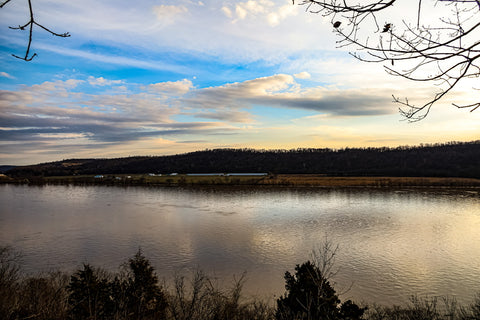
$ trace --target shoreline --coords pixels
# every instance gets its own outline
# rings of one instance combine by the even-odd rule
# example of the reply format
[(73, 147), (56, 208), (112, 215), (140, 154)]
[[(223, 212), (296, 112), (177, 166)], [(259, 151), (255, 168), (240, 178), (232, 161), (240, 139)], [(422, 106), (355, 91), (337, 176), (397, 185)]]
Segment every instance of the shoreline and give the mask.
[(480, 188), (480, 179), (472, 178), (430, 177), (382, 177), (360, 176), (328, 176), (320, 174), (281, 174), (259, 175), (240, 175), (232, 176), (207, 174), (203, 175), (199, 174), (191, 175), (182, 174), (164, 175), (140, 174), (113, 174), (97, 175), (60, 176), (19, 178), (12, 178), (5, 176), (0, 179), (0, 183), (23, 184), (41, 185), (46, 184), (100, 185), (142, 185), (149, 186), (154, 185), (175, 187), (176, 186), (268, 186), (291, 187), (431, 187)]

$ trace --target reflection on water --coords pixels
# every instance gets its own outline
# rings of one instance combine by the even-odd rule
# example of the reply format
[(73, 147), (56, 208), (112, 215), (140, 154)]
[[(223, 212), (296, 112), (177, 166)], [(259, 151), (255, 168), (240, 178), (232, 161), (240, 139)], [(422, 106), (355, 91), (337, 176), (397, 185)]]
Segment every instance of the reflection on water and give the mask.
[(477, 191), (447, 191), (348, 189), (262, 189), (234, 188), (182, 189), (178, 188), (46, 186), (41, 187), (1, 185), (0, 190), (0, 245), (9, 244), (22, 251), (27, 271), (42, 271), (54, 269), (72, 270), (85, 262), (114, 270), (141, 247), (163, 277), (170, 278), (175, 271), (198, 267), (229, 283), (235, 276), (247, 271), (246, 293), (264, 296), (283, 294), (283, 273), (309, 258), (311, 250), (327, 237), (340, 246), (337, 263), (340, 268), (336, 281), (337, 290), (352, 287), (343, 297), (382, 303), (397, 303), (406, 301), (411, 294), (428, 295), (455, 295), (459, 301), (469, 301), (480, 288), (480, 199)]

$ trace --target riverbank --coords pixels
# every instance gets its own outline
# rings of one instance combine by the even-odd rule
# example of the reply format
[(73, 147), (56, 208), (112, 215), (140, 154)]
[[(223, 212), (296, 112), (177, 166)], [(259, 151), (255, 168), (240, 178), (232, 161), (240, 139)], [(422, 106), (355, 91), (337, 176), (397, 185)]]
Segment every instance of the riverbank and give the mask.
[[(169, 288), (167, 279), (160, 280), (150, 262), (140, 250), (123, 264), (123, 269), (116, 272), (109, 272), (86, 263), (74, 272), (54, 272), (32, 275), (23, 274), (20, 262), (19, 253), (8, 247), (0, 247), (0, 282), (0, 313), (7, 319), (26, 319), (53, 320), (76, 319), (128, 319), (151, 320), (157, 319), (178, 320), (213, 320), (242, 319), (275, 320), (310, 319), (313, 314), (316, 318), (364, 320), (408, 320), (412, 319), (441, 320), (457, 320), (477, 319), (480, 315), (480, 296), (477, 295), (473, 302), (465, 305), (458, 304), (455, 298), (447, 297), (422, 298), (412, 297), (409, 305), (397, 305), (385, 306), (374, 304), (357, 304), (350, 299), (342, 303), (337, 292), (319, 268), (321, 262), (331, 266), (328, 257), (334, 257), (335, 252), (324, 251), (325, 256), (317, 261), (303, 263), (295, 268), (295, 278), (288, 271), (284, 278), (290, 287), (286, 286), (285, 294), (273, 301), (263, 300), (257, 297), (248, 297), (243, 294), (242, 287), (246, 280), (244, 275), (234, 281), (229, 287), (217, 281), (201, 270), (195, 269), (189, 274), (176, 273)], [(327, 305), (323, 301), (334, 301)], [(308, 272), (309, 278), (303, 275)]]
[(103, 185), (154, 185), (173, 186), (218, 185), (242, 185), (305, 187), (461, 187), (469, 187), (480, 188), (480, 179), (470, 178), (430, 177), (349, 177), (329, 176), (318, 174), (290, 174), (250, 175), (246, 174), (238, 175), (207, 174), (203, 175), (173, 174), (165, 175), (143, 174), (113, 174), (103, 175), (94, 175), (57, 176), (20, 178), (14, 179), (7, 176), (0, 177), (0, 183), (35, 184), (39, 185), (44, 184)]

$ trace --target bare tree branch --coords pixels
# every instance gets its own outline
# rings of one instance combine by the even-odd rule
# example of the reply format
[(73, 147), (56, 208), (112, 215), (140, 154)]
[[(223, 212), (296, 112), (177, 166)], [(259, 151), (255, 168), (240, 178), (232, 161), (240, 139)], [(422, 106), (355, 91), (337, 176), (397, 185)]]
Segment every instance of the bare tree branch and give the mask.
[(0, 8), (3, 8), (7, 3), (11, 1), (12, 0), (6, 0), (5, 2), (0, 5)]
[[(28, 27), (29, 35), (29, 39), (27, 47), (24, 56), (20, 56), (12, 54), (13, 57), (26, 61), (30, 61), (37, 55), (36, 53), (30, 54), (31, 47), (33, 39), (33, 29), (34, 25), (39, 27), (53, 35), (59, 37), (64, 37), (62, 38), (70, 37), (70, 34), (68, 32), (64, 33), (58, 33), (54, 32), (41, 24), (38, 23), (35, 19), (31, 0), (28, 0), (30, 19), (27, 23), (23, 25), (19, 25), (18, 27), (8, 27), (11, 29), (25, 31)], [(12, 0), (7, 0), (0, 5), (0, 8), (4, 8), (3, 7)]]

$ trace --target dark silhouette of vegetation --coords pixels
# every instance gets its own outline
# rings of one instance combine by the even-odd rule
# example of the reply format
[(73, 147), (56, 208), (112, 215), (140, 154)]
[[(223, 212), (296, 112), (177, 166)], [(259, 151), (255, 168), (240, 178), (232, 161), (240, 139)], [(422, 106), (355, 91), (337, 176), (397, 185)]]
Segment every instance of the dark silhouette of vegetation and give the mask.
[[(169, 296), (168, 305), (168, 309), (171, 319), (178, 320), (201, 319), (233, 319), (237, 320), (246, 319), (260, 320), (272, 319), (273, 315), (273, 308), (263, 301), (257, 300), (246, 302), (245, 297), (242, 297), (241, 292), (244, 281), (243, 276), (235, 280), (233, 286), (228, 290), (223, 290), (219, 289), (215, 282), (200, 270), (196, 270), (188, 277), (177, 274), (174, 279), (174, 284), (173, 291)], [(244, 302), (240, 302), (241, 298)]]
[(128, 264), (129, 268), (129, 272), (126, 285), (127, 309), (129, 310), (129, 314), (133, 314), (133, 319), (159, 318), (163, 318), (165, 315), (165, 311), (167, 303), (165, 295), (158, 283), (158, 278), (149, 260), (145, 258), (140, 249), (133, 258), (129, 259)]
[(148, 157), (134, 157), (111, 159), (73, 159), (36, 165), (16, 167), (6, 172), (9, 177), (20, 178), (105, 174), (168, 173), (255, 172), (293, 174), (323, 174), (333, 176), (381, 176), (404, 177), (453, 177), (480, 178), (480, 167), (477, 162), (480, 157), (480, 140), (471, 142), (456, 142), (441, 144), (387, 148), (367, 148), (319, 149), (309, 148), (286, 150), (222, 149), (208, 150), (170, 156)]
[(301, 265), (296, 266), (294, 275), (287, 271), (285, 275), (285, 286), (287, 293), (277, 300), (276, 320), (298, 319), (300, 320), (319, 319), (342, 319), (361, 320), (365, 310), (349, 300), (342, 304), (334, 289), (318, 267), (309, 260)]
[(69, 314), (72, 319), (108, 319), (112, 317), (113, 313), (113, 302), (110, 298), (112, 289), (107, 279), (99, 276), (99, 274), (88, 264), (84, 264), (83, 269), (78, 271), (72, 276), (69, 284), (67, 287), (69, 294), (68, 299), (68, 303), (70, 307)]
[[(42, 320), (90, 319), (141, 320), (161, 319), (170, 320), (301, 320), (305, 319), (348, 320), (362, 319), (369, 320), (475, 320), (480, 319), (480, 295), (476, 297), (472, 304), (461, 306), (453, 299), (441, 298), (421, 299), (413, 297), (410, 304), (405, 306), (360, 306), (349, 300), (342, 303), (328, 277), (333, 274), (331, 268), (335, 251), (327, 245), (320, 249), (320, 254), (327, 252), (328, 256), (320, 255), (296, 267), (295, 274), (285, 273), (286, 293), (277, 300), (277, 305), (273, 306), (263, 301), (242, 296), (243, 276), (236, 280), (230, 289), (224, 290), (202, 271), (195, 271), (190, 275), (175, 275), (173, 282), (173, 286), (169, 289), (160, 285), (154, 270), (147, 258), (139, 251), (129, 260), (119, 272), (111, 273), (85, 264), (70, 276), (64, 273), (56, 272), (27, 277), (21, 269), (21, 262), (19, 254), (9, 247), (0, 247), (0, 318), (7, 320), (33, 319)], [(443, 307), (437, 301), (443, 301)]]
[(373, 306), (368, 314), (367, 319), (372, 320), (394, 319), (398, 320), (476, 320), (480, 319), (480, 298), (478, 295), (473, 303), (466, 306), (459, 306), (456, 300), (446, 297), (437, 297), (421, 299), (416, 296), (412, 296), (410, 299), (410, 303), (406, 306), (395, 306), (391, 307), (381, 306)]
[(299, 320), (322, 319), (339, 319), (362, 320), (367, 307), (360, 307), (350, 300), (343, 303), (342, 304), (331, 282), (331, 281), (338, 271), (334, 269), (338, 246), (334, 246), (331, 241), (326, 238), (317, 249), (312, 251), (311, 260), (296, 266), (294, 275), (287, 271), (284, 276), (286, 293), (277, 300), (276, 319), (281, 320), (297, 319)]
[(9, 165), (0, 165), (0, 174), (4, 173), (11, 169), (15, 168), (15, 166)]
[(17, 303), (15, 295), (13, 295), (10, 293), (17, 291), (20, 274), (20, 268), (17, 255), (11, 248), (7, 247), (1, 247), (0, 252), (0, 315), (4, 315), (7, 319), (12, 317), (13, 312), (12, 307)]
[(9, 247), (0, 247), (0, 319), (10, 320), (25, 319), (45, 319), (54, 320), (67, 319), (67, 312), (68, 308), (67, 299), (67, 289), (68, 279), (66, 275), (58, 272), (54, 272), (33, 277), (26, 277), (21, 269), (21, 255), (16, 251)]
[(68, 299), (69, 309), (69, 314), (72, 319), (111, 319), (115, 318), (130, 319), (164, 319), (167, 305), (165, 294), (159, 284), (154, 269), (150, 264), (149, 260), (145, 258), (140, 250), (128, 262), (127, 275), (125, 279), (116, 276), (111, 282), (106, 274), (86, 264), (71, 277), (70, 283), (67, 288), (69, 293)]

